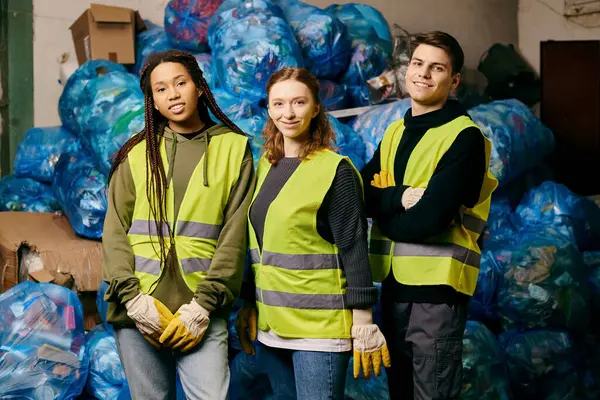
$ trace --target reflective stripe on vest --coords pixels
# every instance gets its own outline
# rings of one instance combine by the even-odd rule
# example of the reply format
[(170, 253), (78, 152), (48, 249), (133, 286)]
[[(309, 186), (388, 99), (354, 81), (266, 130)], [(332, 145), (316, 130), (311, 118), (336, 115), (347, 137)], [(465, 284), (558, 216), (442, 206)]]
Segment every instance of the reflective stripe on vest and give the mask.
[[(128, 232), (128, 238), (134, 254), (135, 275), (140, 279), (141, 290), (146, 293), (152, 293), (163, 272), (160, 256), (159, 235), (165, 238), (165, 245), (168, 253), (173, 242), (175, 246), (175, 252), (182, 276), (189, 289), (194, 292), (209, 270), (223, 221), (223, 214), (232, 188), (238, 180), (241, 165), (247, 144), (246, 137), (231, 132), (212, 137), (209, 143), (208, 150), (193, 171), (176, 219), (174, 215), (174, 195), (172, 182), (167, 186), (166, 201), (166, 215), (168, 222), (162, 223), (160, 232), (151, 216), (150, 207), (146, 197), (146, 150), (145, 141), (137, 145), (129, 153), (128, 158), (136, 191), (136, 199), (131, 226)], [(160, 148), (166, 175), (169, 169), (165, 140), (162, 138)], [(208, 187), (203, 185), (204, 157), (209, 157), (206, 159)], [(172, 227), (173, 239), (169, 238), (169, 227)]]
[[(497, 180), (487, 170), (480, 194), (480, 199), (473, 209), (462, 208), (457, 220), (444, 232), (429, 239), (424, 243), (395, 243), (384, 236), (375, 222), (372, 227), (369, 254), (374, 280), (382, 282), (392, 269), (397, 282), (409, 285), (450, 285), (460, 292), (470, 295), (474, 294), (481, 257), (477, 240), (484, 230), (489, 211), (490, 196), (497, 185)], [(410, 155), (402, 185), (426, 188), (440, 160), (452, 144), (460, 132), (467, 128), (477, 126), (469, 117), (462, 116), (442, 126), (428, 130)], [(394, 175), (395, 155), (404, 130), (403, 119), (388, 126), (381, 144), (381, 169)], [(484, 136), (486, 159), (488, 166), (491, 153), (491, 142)], [(399, 183), (394, 177), (394, 182)]]
[[(255, 276), (258, 314), (258, 328), (264, 331), (272, 330), (279, 336), (289, 338), (350, 338), (350, 330), (352, 322), (350, 310), (346, 307), (345, 296), (346, 278), (339, 259), (337, 247), (321, 238), (316, 229), (316, 214), (332, 183), (339, 163), (344, 157), (330, 151), (322, 151), (312, 155), (300, 164), (269, 207), (265, 221), (262, 253), (258, 247), (258, 242), (252, 225), (249, 220), (250, 258)], [(263, 155), (259, 163), (257, 173), (257, 185), (253, 201), (258, 194), (270, 169), (270, 164)]]

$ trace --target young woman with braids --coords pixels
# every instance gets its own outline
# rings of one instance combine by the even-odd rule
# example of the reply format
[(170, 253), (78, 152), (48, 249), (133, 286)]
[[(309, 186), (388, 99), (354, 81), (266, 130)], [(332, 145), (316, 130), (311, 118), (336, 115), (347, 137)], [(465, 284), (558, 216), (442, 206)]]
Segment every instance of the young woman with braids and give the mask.
[[(103, 242), (104, 251), (103, 278), (109, 285), (105, 298), (108, 303), (107, 319), (115, 328), (119, 353), (133, 398), (146, 400), (174, 398), (177, 371), (188, 399), (225, 399), (229, 382), (227, 343), (227, 321), (233, 301), (239, 295), (247, 246), (246, 217), (255, 182), (251, 152), (245, 135), (218, 107), (194, 57), (184, 52), (168, 51), (151, 55), (141, 74), (141, 87), (145, 97), (145, 130), (131, 138), (117, 154), (109, 176), (109, 205), (104, 227)], [(221, 122), (217, 124), (209, 118), (208, 108)]]
[[(383, 335), (372, 319), (372, 306), (377, 302), (377, 291), (372, 281), (367, 249), (367, 222), (365, 217), (360, 176), (348, 159), (332, 151), (333, 132), (319, 100), (319, 83), (305, 68), (286, 68), (273, 74), (267, 84), (269, 118), (265, 130), (265, 152), (257, 167), (257, 187), (249, 212), (250, 255), (253, 273), (248, 275), (242, 290), (244, 305), (238, 315), (236, 326), (244, 352), (257, 355), (259, 361), (266, 370), (276, 400), (293, 399), (306, 400), (343, 399), (348, 360), (354, 349), (354, 376), (358, 377), (362, 366), (364, 376), (380, 375), (382, 362), (388, 367), (389, 356)], [(255, 338), (259, 343), (255, 349), (252, 342)]]

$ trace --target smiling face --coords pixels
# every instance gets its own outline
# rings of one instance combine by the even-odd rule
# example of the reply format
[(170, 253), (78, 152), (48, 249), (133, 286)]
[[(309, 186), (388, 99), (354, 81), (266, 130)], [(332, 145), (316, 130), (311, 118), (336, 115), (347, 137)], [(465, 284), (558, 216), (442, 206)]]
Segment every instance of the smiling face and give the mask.
[(442, 108), (446, 102), (451, 91), (457, 87), (460, 80), (460, 73), (453, 74), (451, 60), (446, 51), (437, 47), (425, 44), (420, 44), (414, 51), (405, 76), (407, 89), (412, 100), (413, 108), (413, 115), (417, 115), (436, 110)]
[(268, 94), (269, 102), (268, 110), (271, 118), (277, 128), (285, 138), (292, 139), (296, 141), (307, 139), (312, 119), (317, 116), (319, 112), (319, 107), (314, 100), (309, 88), (305, 84), (295, 80), (289, 79), (277, 83), (272, 86)]
[[(161, 114), (175, 125), (183, 127), (199, 121), (197, 108), (198, 102), (198, 98), (201, 93), (197, 88), (186, 68), (181, 63), (167, 62), (163, 62), (154, 68), (150, 76), (150, 81), (154, 103), (156, 108)], [(174, 126), (170, 127), (177, 130)]]

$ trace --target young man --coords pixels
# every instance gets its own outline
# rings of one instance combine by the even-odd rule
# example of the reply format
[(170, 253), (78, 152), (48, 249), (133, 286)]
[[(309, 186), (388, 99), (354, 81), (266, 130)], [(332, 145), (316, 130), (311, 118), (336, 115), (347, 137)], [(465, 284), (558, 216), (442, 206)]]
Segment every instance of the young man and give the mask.
[(462, 339), (465, 327), (468, 300), (475, 290), (480, 259), (479, 238), (488, 216), (490, 197), (498, 182), (488, 171), (491, 145), (458, 102), (447, 99), (459, 83), (464, 57), (460, 44), (446, 32), (431, 32), (416, 36), (412, 42), (412, 56), (406, 75), (406, 84), (413, 104), (403, 119), (389, 125), (373, 158), (363, 169), (367, 213), (374, 221), (371, 237), (370, 256), (374, 279), (383, 282), (382, 300), (384, 333), (391, 351), (392, 366), (388, 373), (391, 399), (457, 399), (461, 389)]

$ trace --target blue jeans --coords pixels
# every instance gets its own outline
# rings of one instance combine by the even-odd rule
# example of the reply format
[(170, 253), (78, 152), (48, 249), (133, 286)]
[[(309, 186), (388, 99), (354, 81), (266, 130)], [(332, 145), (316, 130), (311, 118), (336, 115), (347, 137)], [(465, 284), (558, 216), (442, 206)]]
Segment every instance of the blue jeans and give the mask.
[(344, 395), (346, 375), (351, 352), (342, 352), (338, 353), (289, 350), (269, 347), (257, 342), (257, 354), (260, 364), (265, 369), (273, 390), (275, 400), (322, 400), (328, 399), (337, 400), (344, 400)]
[(228, 348), (228, 333), (226, 320), (215, 318), (211, 320), (203, 340), (198, 346), (187, 353), (174, 352), (168, 349), (157, 350), (134, 328), (124, 328), (115, 330), (118, 350), (133, 400), (152, 400), (175, 399), (176, 387), (176, 370), (179, 375), (187, 399), (196, 400), (226, 400), (230, 376), (227, 356)]

